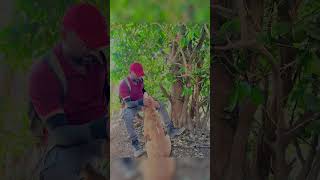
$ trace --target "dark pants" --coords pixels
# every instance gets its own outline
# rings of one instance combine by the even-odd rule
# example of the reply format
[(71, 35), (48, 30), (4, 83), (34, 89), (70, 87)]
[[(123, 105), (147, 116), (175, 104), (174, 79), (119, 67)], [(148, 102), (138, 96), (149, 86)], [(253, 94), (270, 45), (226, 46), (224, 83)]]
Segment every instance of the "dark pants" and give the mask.
[[(40, 168), (40, 180), (79, 180), (81, 179), (80, 175), (81, 169), (85, 167), (89, 163), (94, 166), (97, 161), (102, 159), (104, 155), (104, 150), (107, 136), (106, 134), (105, 123), (101, 123), (107, 119), (102, 119), (99, 121), (94, 121), (90, 124), (88, 124), (88, 128), (92, 128), (92, 131), (94, 131), (93, 138), (90, 142), (81, 144), (69, 145), (56, 145), (49, 149), (42, 161), (42, 165)], [(78, 135), (81, 137), (81, 134)]]
[(71, 147), (62, 147), (56, 146), (51, 149), (46, 155), (44, 160), (43, 167), (40, 173), (40, 180), (81, 180), (80, 173), (81, 169), (88, 163), (94, 164), (96, 160), (102, 159), (103, 154), (102, 150), (104, 145), (105, 140), (97, 140), (89, 144), (78, 145)]
[[(138, 112), (141, 111), (142, 107), (140, 106), (138, 106), (134, 108), (125, 108), (122, 113), (122, 117), (125, 123), (126, 129), (128, 133), (129, 137), (129, 140), (132, 141), (136, 139), (138, 137), (136, 132), (134, 128), (134, 120)], [(171, 122), (169, 115), (163, 103), (160, 103), (160, 105), (159, 109), (157, 109), (160, 114), (165, 125), (168, 126)]]

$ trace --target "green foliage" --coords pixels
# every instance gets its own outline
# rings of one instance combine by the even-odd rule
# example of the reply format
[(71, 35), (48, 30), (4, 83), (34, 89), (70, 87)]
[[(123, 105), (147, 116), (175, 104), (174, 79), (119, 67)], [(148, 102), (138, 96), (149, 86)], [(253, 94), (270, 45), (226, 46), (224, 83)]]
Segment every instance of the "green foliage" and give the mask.
[(272, 26), (271, 32), (271, 36), (274, 38), (278, 38), (285, 35), (290, 32), (291, 28), (291, 25), (289, 23), (279, 22), (275, 22)]
[[(82, 0), (66, 0), (62, 1), (40, 0), (14, 0), (15, 7), (13, 20), (7, 26), (0, 30), (0, 55), (4, 56), (0, 63), (8, 64), (13, 72), (20, 71), (26, 72), (26, 71), (34, 60), (54, 45), (55, 42), (59, 40), (59, 35), (60, 25), (64, 12), (71, 4), (79, 2), (86, 2)], [(8, 157), (12, 157), (14, 158), (21, 157), (25, 151), (31, 148), (35, 141), (32, 136), (29, 129), (29, 120), (26, 113), (26, 105), (18, 106), (11, 103), (10, 97), (1, 97), (0, 98), (0, 143), (0, 162), (6, 162)], [(106, 16), (107, 12), (107, 1), (103, 0), (90, 0), (86, 1), (96, 5)], [(9, 116), (7, 113), (11, 113), (9, 117), (11, 121), (10, 124), (18, 126), (11, 129), (5, 126), (7, 119), (2, 119)], [(4, 167), (0, 166), (0, 172)], [(2, 163), (4, 166), (6, 163)]]
[(10, 65), (14, 70), (21, 69), (27, 69), (35, 58), (37, 58), (54, 45), (54, 44), (59, 38), (60, 25), (65, 10), (71, 5), (78, 2), (88, 2), (97, 6), (105, 16), (107, 14), (107, 2), (103, 0), (67, 0), (63, 1), (21, 0), (15, 0), (15, 15), (12, 22), (8, 26), (3, 29), (0, 29), (0, 40), (1, 38), (0, 51), (5, 54), (4, 62)]
[[(132, 62), (137, 61), (143, 64), (145, 71), (145, 89), (150, 94), (161, 101), (167, 102), (167, 100), (160, 88), (160, 84), (169, 92), (172, 84), (175, 82), (176, 78), (170, 71), (170, 65), (168, 61), (168, 55), (171, 53), (170, 44), (180, 30), (179, 25), (151, 23), (143, 24), (130, 23), (126, 24), (111, 24), (111, 85), (117, 89), (120, 81), (129, 74), (129, 66)], [(202, 94), (207, 97), (210, 91), (209, 77), (210, 69), (209, 39), (207, 39), (201, 51), (202, 57), (204, 62), (201, 68), (195, 68), (191, 69), (191, 84), (195, 83), (195, 77), (204, 77)], [(197, 43), (200, 37), (201, 29), (202, 25), (195, 24), (193, 25), (187, 25), (187, 33), (186, 37), (179, 41), (180, 46), (185, 47), (191, 39), (193, 43)], [(183, 89), (182, 95), (189, 95), (193, 93), (193, 88), (185, 86)], [(118, 100), (117, 95), (111, 97), (112, 109), (116, 109)], [(181, 67), (179, 73), (186, 73), (187, 71), (185, 67)]]
[(137, 23), (152, 22), (161, 22), (172, 23), (183, 22), (208, 23), (210, 19), (210, 0), (170, 0), (172, 1), (164, 0), (139, 0), (135, 1), (125, 0), (114, 0), (110, 2), (111, 12), (111, 22), (124, 23), (133, 22)]
[(251, 99), (251, 100), (254, 104), (259, 105), (263, 103), (264, 101), (264, 97), (261, 90), (257, 87), (256, 86), (252, 86), (246, 82), (244, 81), (237, 81), (237, 83), (236, 83), (231, 96), (230, 95), (230, 100), (229, 105), (226, 110), (230, 111), (229, 112), (233, 111), (236, 106), (240, 103), (247, 98)]
[(226, 22), (222, 25), (220, 29), (220, 33), (224, 33), (228, 32), (233, 33), (239, 33), (240, 31), (240, 20), (239, 18), (235, 18), (233, 19), (232, 19)]

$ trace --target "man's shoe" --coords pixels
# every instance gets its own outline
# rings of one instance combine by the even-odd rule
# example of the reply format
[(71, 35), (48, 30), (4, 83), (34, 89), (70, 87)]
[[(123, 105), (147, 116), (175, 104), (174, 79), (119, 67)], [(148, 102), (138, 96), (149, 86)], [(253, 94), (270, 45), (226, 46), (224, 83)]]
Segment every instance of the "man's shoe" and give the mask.
[(133, 159), (131, 158), (123, 158), (121, 161), (123, 168), (124, 171), (123, 172), (126, 179), (129, 179), (135, 177), (137, 174), (138, 173), (134, 166), (133, 161)]
[(180, 128), (174, 128), (174, 127), (173, 125), (169, 125), (168, 127), (168, 131), (167, 131), (169, 136), (171, 137), (169, 138), (173, 138), (182, 134), (185, 130), (185, 129), (184, 127)]
[(138, 140), (134, 140), (132, 143), (133, 153), (134, 151), (134, 157), (136, 158), (142, 156), (145, 152), (145, 151), (141, 145), (140, 144)]

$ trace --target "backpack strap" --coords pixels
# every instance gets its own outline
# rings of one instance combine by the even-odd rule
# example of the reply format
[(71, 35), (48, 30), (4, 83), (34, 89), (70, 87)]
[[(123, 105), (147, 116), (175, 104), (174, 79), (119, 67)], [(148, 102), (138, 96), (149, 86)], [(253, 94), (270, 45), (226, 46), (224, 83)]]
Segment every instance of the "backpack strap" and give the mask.
[(60, 63), (55, 54), (53, 51), (49, 51), (49, 53), (45, 56), (44, 60), (48, 65), (59, 81), (61, 85), (63, 91), (62, 100), (63, 101), (66, 95), (67, 91), (67, 81), (64, 73)]
[(129, 90), (129, 94), (131, 91), (131, 86), (128, 78), (127, 76), (124, 80), (124, 81), (126, 84)]

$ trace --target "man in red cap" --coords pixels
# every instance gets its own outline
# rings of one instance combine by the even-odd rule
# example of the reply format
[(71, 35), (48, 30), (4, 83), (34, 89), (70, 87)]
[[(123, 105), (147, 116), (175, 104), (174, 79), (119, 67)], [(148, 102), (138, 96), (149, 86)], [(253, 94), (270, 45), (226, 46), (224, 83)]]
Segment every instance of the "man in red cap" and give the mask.
[[(137, 113), (141, 110), (144, 105), (148, 106), (150, 102), (146, 101), (145, 103), (143, 100), (143, 94), (148, 92), (144, 89), (143, 79), (144, 73), (142, 65), (136, 62), (130, 65), (130, 73), (128, 77), (121, 81), (119, 88), (119, 95), (123, 103), (125, 103), (125, 108), (123, 111), (123, 117), (132, 147), (134, 153), (134, 157), (138, 157), (144, 154), (144, 149), (139, 142), (136, 131), (135, 131), (133, 122)], [(157, 108), (167, 128), (167, 132), (171, 138), (176, 136), (182, 134), (185, 129), (183, 128), (174, 128), (173, 124), (165, 107), (163, 103), (158, 103)]]
[[(107, 116), (109, 99), (107, 77), (106, 57), (102, 50), (108, 46), (107, 25), (105, 19), (95, 6), (85, 3), (72, 6), (67, 10), (63, 19), (61, 35), (61, 39), (48, 54), (35, 64), (32, 67), (29, 84), (29, 93), (31, 101), (31, 110), (32, 118), (37, 119), (44, 123), (44, 126), (47, 131), (49, 149), (45, 156), (40, 172), (40, 176), (42, 180), (56, 180), (61, 179), (76, 180), (80, 180), (80, 170), (89, 163), (102, 156), (104, 144), (107, 137)], [(31, 126), (36, 127), (35, 122)]]

